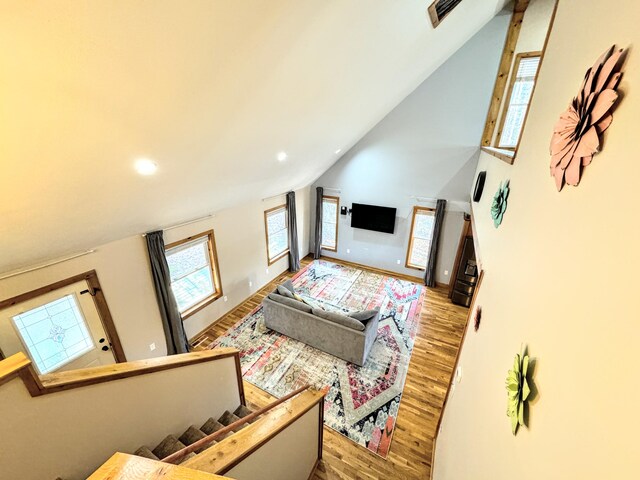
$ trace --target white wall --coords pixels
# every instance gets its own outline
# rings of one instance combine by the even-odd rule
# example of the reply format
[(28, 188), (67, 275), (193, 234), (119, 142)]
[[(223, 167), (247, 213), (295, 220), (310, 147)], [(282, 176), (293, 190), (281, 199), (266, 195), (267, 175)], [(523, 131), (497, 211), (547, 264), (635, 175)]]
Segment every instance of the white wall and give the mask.
[[(462, 379), (450, 396), (437, 444), (435, 471), (436, 480), (563, 479), (637, 479), (640, 468), (639, 417), (635, 414), (640, 390), (635, 369), (640, 332), (637, 279), (640, 263), (634, 244), (639, 232), (634, 203), (640, 171), (636, 143), (640, 105), (640, 58), (638, 54), (640, 6), (635, 0), (623, 0), (613, 3), (592, 0), (561, 0), (516, 162), (512, 167), (490, 156), (482, 156), (478, 169), (487, 170), (487, 181), (482, 201), (473, 206), (486, 274), (477, 299), (483, 310), (481, 327), (477, 333), (470, 327), (461, 354)], [(549, 172), (549, 143), (556, 120), (577, 93), (585, 72), (607, 48), (614, 44), (631, 48), (620, 89), (622, 97), (614, 112), (614, 121), (605, 134), (602, 150), (584, 170), (580, 186), (557, 191)], [(540, 393), (530, 407), (529, 425), (513, 437), (506, 411), (507, 397), (504, 382), (515, 355), (524, 343), (537, 361), (533, 381)], [(494, 229), (489, 214), (490, 202), (500, 180), (511, 178), (511, 194), (502, 226)]]
[[(412, 207), (418, 203), (411, 196), (448, 199), (449, 209), (445, 221), (436, 276), (437, 282), (448, 283), (463, 223), (463, 210), (468, 208), (469, 192), (478, 156), (480, 139), (510, 16), (503, 12), (493, 19), (316, 181), (313, 186), (340, 188), (340, 203), (350, 207), (353, 202), (394, 207), (398, 208), (396, 230), (393, 235), (350, 228), (350, 216), (340, 218), (338, 253), (323, 251), (324, 255), (365, 264), (413, 276), (422, 276), (423, 272), (405, 267)], [(311, 192), (313, 217), (315, 210), (315, 188)], [(332, 190), (325, 193), (333, 196)]]
[(218, 418), (226, 410), (233, 411), (240, 403), (234, 357), (221, 359), (103, 383), (31, 398), (21, 378), (17, 378), (0, 387), (0, 417), (2, 421), (2, 434), (0, 438), (0, 470), (2, 479), (38, 480), (60, 478), (74, 480), (85, 478), (116, 452), (132, 453), (143, 444), (153, 449), (168, 434), (180, 436), (191, 424), (201, 425), (210, 417)]
[[(99, 246), (95, 253), (32, 272), (0, 281), (0, 299), (8, 298), (92, 269), (96, 270), (128, 360), (133, 360), (166, 355), (166, 343), (155, 296), (144, 238), (137, 235)], [(285, 203), (285, 195), (261, 201), (257, 201), (214, 213), (215, 217), (193, 224), (165, 232), (165, 244), (214, 228), (223, 291), (229, 300), (221, 298), (185, 320), (186, 333), (191, 337), (205, 328), (288, 268), (288, 260), (286, 256), (268, 268), (263, 211), (271, 207)], [(309, 238), (309, 187), (296, 191), (297, 215), (300, 254), (303, 258), (308, 252)], [(156, 350), (151, 352), (148, 346), (152, 343), (156, 344)]]

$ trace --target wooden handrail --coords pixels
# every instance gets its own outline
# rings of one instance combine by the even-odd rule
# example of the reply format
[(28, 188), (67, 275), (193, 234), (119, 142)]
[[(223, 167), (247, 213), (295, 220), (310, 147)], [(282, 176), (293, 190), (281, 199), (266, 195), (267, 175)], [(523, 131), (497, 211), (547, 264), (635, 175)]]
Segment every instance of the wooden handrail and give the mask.
[(224, 439), (191, 458), (183, 462), (181, 466), (220, 475), (224, 475), (251, 455), (287, 429), (312, 409), (318, 406), (318, 450), (317, 461), (322, 457), (323, 431), (323, 416), (325, 392), (314, 390), (310, 388), (276, 407), (268, 413), (234, 434)]
[(176, 463), (189, 453), (193, 452), (210, 443), (225, 434), (230, 432), (236, 428), (262, 415), (295, 396), (310, 388), (308, 384), (300, 388), (262, 408), (238, 420), (219, 430), (168, 456), (162, 459), (161, 462), (172, 463)]
[(224, 477), (179, 466), (171, 465), (154, 460), (132, 455), (128, 455), (123, 453), (116, 453), (86, 480), (188, 480), (207, 480), (226, 479), (229, 477)]
[(31, 361), (24, 353), (20, 352), (0, 362), (0, 385), (17, 376), (21, 377), (29, 392), (33, 397), (96, 384), (153, 373), (175, 368), (232, 357), (236, 357), (236, 367), (241, 400), (244, 399), (243, 386), (239, 369), (239, 350), (232, 348), (216, 348), (216, 349), (141, 360), (57, 373), (39, 376), (34, 369)]

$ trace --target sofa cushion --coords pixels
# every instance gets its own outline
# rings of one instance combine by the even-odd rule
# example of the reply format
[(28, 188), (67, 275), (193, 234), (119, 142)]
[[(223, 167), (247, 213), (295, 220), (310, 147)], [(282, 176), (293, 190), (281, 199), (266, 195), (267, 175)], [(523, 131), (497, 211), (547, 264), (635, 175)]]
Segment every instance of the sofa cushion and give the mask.
[(307, 313), (312, 313), (312, 308), (308, 305), (293, 298), (286, 297), (282, 295), (274, 293), (268, 294), (268, 298), (274, 301)]
[(351, 313), (349, 316), (350, 317), (365, 323), (375, 317), (379, 312), (380, 308), (376, 308), (371, 310), (364, 310)]
[(313, 308), (312, 313), (319, 317), (358, 331), (364, 331), (365, 327), (362, 322), (343, 314), (336, 312), (332, 312), (319, 308)]

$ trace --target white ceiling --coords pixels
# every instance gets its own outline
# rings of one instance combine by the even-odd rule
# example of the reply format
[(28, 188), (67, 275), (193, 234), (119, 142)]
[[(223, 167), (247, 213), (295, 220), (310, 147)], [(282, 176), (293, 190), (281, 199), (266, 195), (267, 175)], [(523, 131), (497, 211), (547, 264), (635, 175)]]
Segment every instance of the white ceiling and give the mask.
[[(0, 249), (0, 271), (7, 271), (245, 202), (309, 184), (336, 161), (335, 149), (347, 150), (503, 7), (505, 0), (466, 0), (434, 31), (425, 13), (430, 0), (220, 0), (34, 1), (2, 0), (0, 7)], [(143, 178), (134, 172), (132, 162), (141, 155), (155, 159), (160, 167), (156, 176)], [(274, 157), (283, 149), (290, 158), (281, 164)]]

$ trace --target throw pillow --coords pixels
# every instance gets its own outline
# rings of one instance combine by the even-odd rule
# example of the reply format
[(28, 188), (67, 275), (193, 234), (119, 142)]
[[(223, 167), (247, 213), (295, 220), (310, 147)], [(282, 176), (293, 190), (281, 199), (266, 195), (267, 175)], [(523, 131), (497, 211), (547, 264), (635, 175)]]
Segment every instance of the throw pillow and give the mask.
[(312, 309), (310, 306), (298, 301), (293, 298), (291, 298), (281, 295), (272, 293), (268, 295), (268, 298), (274, 301), (293, 308), (302, 311), (306, 313), (311, 313)]
[(360, 331), (364, 331), (365, 327), (363, 323), (355, 319), (337, 312), (330, 312), (323, 309), (317, 308), (313, 308), (312, 313), (316, 316), (320, 318), (339, 324), (352, 329)]
[(380, 308), (374, 308), (376, 309), (359, 311), (349, 314), (349, 318), (350, 317), (360, 321), (364, 323), (370, 320), (376, 316), (379, 312)]
[(277, 288), (277, 292), (281, 295), (291, 299), (295, 298), (294, 293), (284, 286), (280, 284)]

